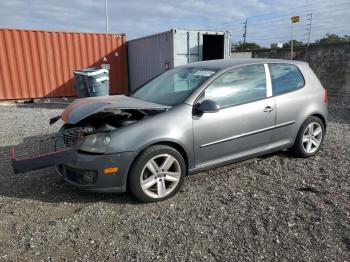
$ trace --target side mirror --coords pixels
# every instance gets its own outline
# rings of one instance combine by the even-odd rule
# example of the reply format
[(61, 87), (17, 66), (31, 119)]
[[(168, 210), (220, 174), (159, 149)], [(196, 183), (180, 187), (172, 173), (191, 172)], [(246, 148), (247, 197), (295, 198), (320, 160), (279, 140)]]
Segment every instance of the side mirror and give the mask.
[(207, 100), (209, 99), (202, 101), (201, 103), (197, 103), (194, 108), (195, 109), (195, 113), (199, 114), (208, 113), (214, 113), (219, 111), (220, 110), (220, 106), (215, 102), (212, 100)]

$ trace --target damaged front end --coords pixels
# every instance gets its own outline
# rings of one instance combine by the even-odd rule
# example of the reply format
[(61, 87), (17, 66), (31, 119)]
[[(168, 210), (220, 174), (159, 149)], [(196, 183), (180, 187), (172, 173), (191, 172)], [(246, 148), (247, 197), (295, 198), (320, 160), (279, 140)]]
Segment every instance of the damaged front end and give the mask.
[(49, 124), (53, 124), (61, 118), (65, 123), (59, 132), (32, 140), (25, 139), (25, 141), (12, 150), (12, 163), (15, 173), (20, 173), (52, 166), (62, 165), (63, 164), (76, 162), (78, 152), (93, 154), (104, 154), (107, 147), (111, 140), (110, 133), (120, 128), (122, 128), (146, 118), (151, 117), (170, 108), (171, 107), (135, 99), (122, 95), (118, 96), (102, 97), (79, 99), (70, 105), (63, 111), (62, 115), (51, 119)]
[(76, 128), (81, 128), (85, 130), (84, 137), (79, 145), (78, 150), (82, 152), (101, 154), (104, 154), (107, 146), (108, 146), (111, 140), (110, 133), (146, 118), (150, 117), (158, 112), (150, 111), (144, 111), (128, 109), (129, 110), (113, 109), (108, 109), (94, 114), (82, 120), (75, 124), (68, 124), (66, 123), (63, 127), (64, 130), (68, 130)]
[(81, 128), (74, 128), (69, 130), (65, 130), (54, 134), (50, 134), (37, 137), (27, 138), (20, 144), (13, 148), (12, 147), (11, 156), (12, 164), (15, 174), (26, 172), (43, 168), (74, 161), (76, 160), (76, 154), (77, 148), (84, 135), (84, 130)]

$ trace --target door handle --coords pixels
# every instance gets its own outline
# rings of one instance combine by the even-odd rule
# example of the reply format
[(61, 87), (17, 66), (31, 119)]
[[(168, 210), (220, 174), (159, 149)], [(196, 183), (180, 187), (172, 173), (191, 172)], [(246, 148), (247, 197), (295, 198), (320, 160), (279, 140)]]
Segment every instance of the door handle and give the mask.
[(266, 106), (264, 110), (262, 111), (266, 113), (271, 113), (273, 110), (274, 109), (270, 106)]

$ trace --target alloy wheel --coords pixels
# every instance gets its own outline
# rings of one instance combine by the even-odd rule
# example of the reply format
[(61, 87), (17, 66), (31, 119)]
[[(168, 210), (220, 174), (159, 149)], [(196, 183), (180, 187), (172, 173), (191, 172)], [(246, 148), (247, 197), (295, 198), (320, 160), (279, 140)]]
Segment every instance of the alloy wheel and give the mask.
[(304, 149), (306, 153), (311, 154), (315, 152), (320, 146), (322, 141), (322, 128), (320, 124), (316, 122), (311, 122), (307, 127), (304, 132), (302, 140), (302, 144)]
[(174, 157), (169, 154), (159, 154), (149, 160), (145, 165), (142, 171), (140, 178), (141, 187), (143, 192), (147, 195), (152, 198), (162, 198), (168, 195), (175, 189), (179, 182), (181, 177), (181, 169), (178, 160)]

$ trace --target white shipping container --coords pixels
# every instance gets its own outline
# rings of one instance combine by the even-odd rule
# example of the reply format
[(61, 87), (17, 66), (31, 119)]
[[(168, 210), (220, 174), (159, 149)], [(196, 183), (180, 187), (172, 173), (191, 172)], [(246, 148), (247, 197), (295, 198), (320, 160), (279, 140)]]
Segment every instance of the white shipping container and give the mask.
[(230, 51), (231, 47), (230, 42), (230, 32), (226, 31), (222, 32), (212, 31), (200, 31), (176, 29), (171, 30), (161, 33), (127, 41), (128, 55), (129, 83), (130, 92), (132, 91), (159, 74), (171, 68), (193, 62), (216, 59), (224, 59), (230, 57)]

